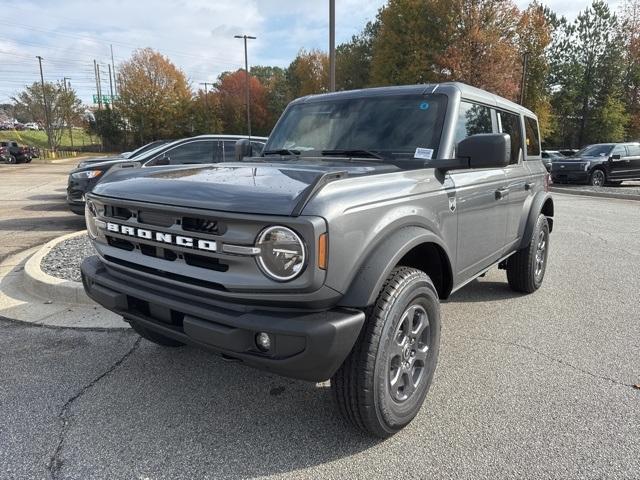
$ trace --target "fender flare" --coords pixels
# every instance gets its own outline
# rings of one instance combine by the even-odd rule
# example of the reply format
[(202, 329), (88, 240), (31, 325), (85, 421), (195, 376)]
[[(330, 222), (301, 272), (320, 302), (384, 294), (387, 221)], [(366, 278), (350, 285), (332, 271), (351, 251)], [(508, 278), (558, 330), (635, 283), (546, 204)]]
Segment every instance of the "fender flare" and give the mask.
[[(440, 247), (446, 256), (445, 267), (449, 269), (448, 278), (452, 280), (451, 262), (448, 250), (440, 238), (432, 232), (422, 227), (414, 226), (406, 226), (396, 231), (379, 242), (368, 255), (351, 282), (344, 296), (339, 303), (342, 306), (362, 307), (372, 305), (390, 273), (407, 252), (419, 245), (426, 243), (433, 243)], [(443, 286), (447, 292), (451, 291), (452, 285)]]
[(553, 199), (550, 193), (541, 191), (537, 193), (532, 202), (521, 242), (519, 248), (520, 249), (528, 247), (531, 241), (531, 237), (535, 228), (538, 217), (547, 203), (550, 202), (550, 206), (551, 214), (546, 214), (549, 221), (550, 233), (553, 228), (553, 218), (554, 206)]

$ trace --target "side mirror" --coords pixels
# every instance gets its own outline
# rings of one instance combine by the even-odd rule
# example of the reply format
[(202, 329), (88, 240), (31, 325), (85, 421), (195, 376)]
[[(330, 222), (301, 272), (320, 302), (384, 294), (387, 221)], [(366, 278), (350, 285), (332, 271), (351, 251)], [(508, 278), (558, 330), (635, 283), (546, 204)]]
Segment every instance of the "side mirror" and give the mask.
[(235, 145), (235, 160), (240, 161), (246, 157), (251, 157), (253, 153), (253, 148), (251, 142), (247, 139), (238, 139)]
[(511, 139), (509, 134), (501, 133), (492, 134), (475, 134), (464, 139), (458, 143), (455, 156), (469, 160), (469, 168), (500, 168), (506, 166), (510, 163), (511, 151)]
[(621, 155), (620, 154), (616, 154), (611, 156), (611, 160), (619, 160), (621, 159)]

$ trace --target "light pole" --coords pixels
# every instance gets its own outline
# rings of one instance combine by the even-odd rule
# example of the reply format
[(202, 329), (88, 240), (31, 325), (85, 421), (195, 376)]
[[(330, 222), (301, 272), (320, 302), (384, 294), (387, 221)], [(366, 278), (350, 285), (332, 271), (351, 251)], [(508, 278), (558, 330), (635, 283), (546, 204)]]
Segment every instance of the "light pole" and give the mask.
[(42, 62), (42, 56), (35, 56), (39, 61), (39, 65), (41, 80), (42, 91), (44, 112), (45, 114), (46, 128), (49, 148), (52, 152), (53, 148), (52, 147), (51, 136), (52, 132), (51, 131), (51, 126), (49, 118), (48, 106), (46, 101), (45, 86), (43, 77)]
[(335, 40), (335, 0), (330, 0), (329, 11), (330, 15), (329, 44), (329, 56), (330, 64), (329, 73), (330, 83), (329, 88), (330, 92), (334, 92), (336, 89), (336, 63)]
[(214, 86), (214, 84), (209, 82), (201, 82), (200, 85), (204, 85), (205, 101), (205, 114), (207, 125), (207, 129), (210, 128), (210, 117), (209, 110), (208, 95), (207, 86)]
[(63, 80), (64, 87), (66, 99), (64, 104), (69, 107), (67, 113), (68, 113), (68, 117), (67, 119), (70, 138), (71, 145), (72, 149), (74, 147), (73, 140), (71, 120), (70, 104), (68, 104), (65, 102), (69, 102), (68, 92), (68, 88), (70, 88), (70, 81), (68, 86), (67, 81), (71, 79), (68, 77), (64, 77)]
[(249, 76), (248, 67), (247, 42), (248, 39), (256, 39), (256, 36), (240, 35), (235, 35), (234, 38), (244, 39), (245, 70), (245, 96), (246, 104), (247, 126), (248, 136), (250, 140), (251, 134), (251, 129), (250, 106)]

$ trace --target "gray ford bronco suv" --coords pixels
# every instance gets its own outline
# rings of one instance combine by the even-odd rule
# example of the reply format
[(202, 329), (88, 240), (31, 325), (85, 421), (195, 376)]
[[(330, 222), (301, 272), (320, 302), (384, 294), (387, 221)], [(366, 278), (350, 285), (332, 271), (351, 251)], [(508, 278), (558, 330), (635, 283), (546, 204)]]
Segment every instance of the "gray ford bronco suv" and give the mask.
[(82, 265), (82, 279), (88, 296), (121, 316), (144, 338), (169, 348), (191, 343), (267, 371), (310, 381), (330, 381), (341, 414), (358, 427), (375, 436), (388, 437), (406, 426), (417, 414), (427, 394), (438, 359), (441, 323), (439, 302), (492, 267), (505, 268), (511, 288), (529, 294), (540, 287), (545, 273), (555, 206), (547, 190), (547, 173), (542, 161), (536, 115), (522, 107), (487, 92), (458, 83), (368, 89), (303, 97), (292, 102), (281, 116), (260, 156), (253, 156), (247, 139), (237, 142), (235, 163), (160, 167), (110, 172), (86, 199), (86, 225), (98, 255), (87, 258)]

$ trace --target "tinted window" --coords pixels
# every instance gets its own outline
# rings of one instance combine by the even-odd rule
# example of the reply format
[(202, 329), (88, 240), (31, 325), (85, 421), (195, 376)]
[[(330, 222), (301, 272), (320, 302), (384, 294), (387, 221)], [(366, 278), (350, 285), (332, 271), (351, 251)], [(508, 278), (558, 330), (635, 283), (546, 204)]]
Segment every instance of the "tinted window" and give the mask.
[(327, 150), (366, 150), (375, 152), (385, 158), (405, 157), (413, 156), (418, 147), (434, 150), (430, 153), (435, 158), (439, 144), (447, 101), (446, 95), (393, 95), (358, 98), (335, 99), (295, 104), (288, 108), (272, 134), (265, 148), (265, 152), (286, 149), (300, 151), (302, 155), (314, 155)]
[(540, 154), (540, 146), (538, 130), (538, 123), (534, 118), (525, 117), (525, 128), (526, 136), (527, 156), (536, 156)]
[(597, 144), (588, 146), (581, 150), (575, 153), (575, 156), (591, 156), (595, 157), (602, 156), (609, 156), (614, 145), (610, 144)]
[(213, 160), (213, 154), (214, 148), (217, 142), (213, 141), (195, 141), (180, 145), (166, 152), (166, 156), (169, 158), (172, 165), (179, 164), (202, 163), (211, 163)]
[(222, 144), (223, 152), (223, 158), (224, 158), (223, 162), (231, 162), (235, 161), (236, 157), (236, 140), (226, 140), (223, 142), (219, 142)]
[(627, 156), (627, 152), (624, 146), (622, 145), (616, 145), (611, 152), (610, 155), (619, 155), (622, 157), (623, 157)]
[(519, 115), (503, 112), (498, 112), (499, 123), (501, 126), (501, 132), (509, 134), (511, 138), (511, 157), (510, 164), (517, 164), (522, 154), (523, 148), (521, 124)]
[(640, 156), (640, 144), (629, 144), (628, 146), (627, 144), (628, 155), (631, 156), (635, 157), (636, 156)]
[(466, 102), (460, 102), (455, 134), (455, 144), (467, 137), (475, 134), (484, 133), (492, 133), (492, 127), (491, 112), (490, 108), (483, 106)]

